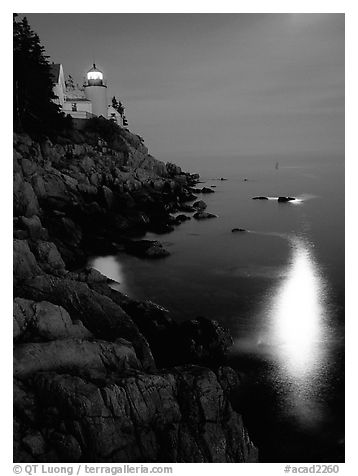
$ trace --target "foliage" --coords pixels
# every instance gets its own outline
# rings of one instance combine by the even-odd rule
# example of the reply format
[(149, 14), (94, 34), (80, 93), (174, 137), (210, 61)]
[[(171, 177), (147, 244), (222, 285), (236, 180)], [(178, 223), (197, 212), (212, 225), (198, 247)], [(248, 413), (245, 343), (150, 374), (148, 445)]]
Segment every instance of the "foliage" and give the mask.
[(121, 129), (115, 122), (106, 119), (102, 117), (94, 117), (86, 120), (86, 126), (85, 131), (90, 133), (94, 133), (98, 135), (102, 139), (106, 141), (110, 146), (117, 149), (121, 149), (124, 143), (121, 134)]
[(31, 133), (42, 133), (49, 134), (53, 131), (71, 127), (71, 119), (64, 116), (60, 111), (60, 107), (53, 102), (54, 97), (50, 66), (43, 46), (41, 45), (39, 37), (31, 28), (25, 16), (22, 20), (15, 13), (13, 23), (13, 39), (14, 59), (13, 90), (14, 98), (13, 102), (14, 108), (14, 129), (17, 131), (25, 131)]
[(125, 109), (123, 105), (119, 99), (118, 101), (114, 95), (112, 98), (112, 105), (113, 109), (115, 109), (120, 115), (122, 118), (124, 115), (124, 111)]

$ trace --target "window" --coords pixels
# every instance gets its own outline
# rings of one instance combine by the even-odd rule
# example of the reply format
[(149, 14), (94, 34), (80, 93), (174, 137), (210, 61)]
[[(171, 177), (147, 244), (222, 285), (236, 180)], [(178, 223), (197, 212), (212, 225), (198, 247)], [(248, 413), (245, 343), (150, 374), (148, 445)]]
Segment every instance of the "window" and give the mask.
[(73, 112), (77, 111), (77, 103), (72, 103), (72, 110)]

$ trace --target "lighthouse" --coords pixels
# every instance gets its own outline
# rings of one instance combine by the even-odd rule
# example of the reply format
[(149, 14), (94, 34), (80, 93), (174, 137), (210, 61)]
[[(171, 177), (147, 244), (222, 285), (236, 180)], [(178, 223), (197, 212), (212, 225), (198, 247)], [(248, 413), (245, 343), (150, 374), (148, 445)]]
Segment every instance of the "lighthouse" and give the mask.
[(85, 95), (88, 100), (92, 102), (92, 114), (106, 118), (108, 114), (107, 93), (107, 87), (104, 81), (103, 77), (103, 73), (93, 63), (93, 67), (88, 71), (86, 79), (84, 85)]

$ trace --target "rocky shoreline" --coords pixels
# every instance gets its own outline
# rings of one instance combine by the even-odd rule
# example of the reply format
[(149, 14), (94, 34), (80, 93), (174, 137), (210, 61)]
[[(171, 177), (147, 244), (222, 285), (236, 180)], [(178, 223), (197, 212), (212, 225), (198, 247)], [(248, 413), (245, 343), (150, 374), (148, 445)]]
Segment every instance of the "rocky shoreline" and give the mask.
[(153, 303), (136, 301), (110, 287), (107, 278), (94, 270), (85, 268), (88, 256), (115, 252), (120, 249), (144, 258), (164, 258), (168, 253), (158, 241), (141, 240), (146, 231), (167, 232), (190, 217), (184, 213), (200, 214), (197, 219), (210, 218), (211, 214), (204, 212), (205, 202), (191, 205), (197, 198), (196, 193), (214, 193), (209, 189), (193, 189), (199, 177), (182, 172), (176, 165), (162, 163), (150, 155), (141, 138), (123, 129), (110, 146), (95, 135), (77, 132), (70, 137), (35, 141), (25, 134), (14, 134), (14, 462), (256, 462), (259, 454), (249, 437), (241, 417), (231, 406), (230, 397), (240, 384), (237, 373), (226, 365), (226, 353), (232, 342), (229, 333), (216, 322), (201, 318), (179, 324), (172, 320), (168, 311)]

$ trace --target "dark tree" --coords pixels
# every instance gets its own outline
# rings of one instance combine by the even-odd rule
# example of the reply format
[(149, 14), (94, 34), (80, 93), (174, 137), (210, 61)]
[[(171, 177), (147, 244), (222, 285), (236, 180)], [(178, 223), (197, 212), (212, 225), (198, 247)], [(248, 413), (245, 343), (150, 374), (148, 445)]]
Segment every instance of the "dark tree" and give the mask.
[(74, 90), (75, 88), (74, 80), (73, 79), (71, 75), (68, 75), (68, 77), (67, 81), (65, 81), (66, 88), (69, 90)]
[(39, 36), (31, 29), (26, 17), (20, 19), (15, 13), (13, 23), (13, 41), (14, 59), (13, 63), (14, 71), (13, 77), (14, 111), (14, 129), (17, 131), (25, 131), (31, 133), (47, 133), (54, 129), (61, 129), (67, 125), (67, 121), (62, 114), (58, 105), (53, 102), (55, 98), (54, 94), (49, 62), (44, 49), (40, 42)]
[(124, 111), (125, 109), (123, 105), (119, 99), (118, 101), (114, 95), (112, 98), (112, 106), (120, 115), (122, 118), (124, 115)]

